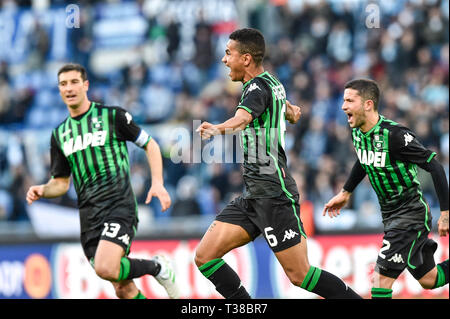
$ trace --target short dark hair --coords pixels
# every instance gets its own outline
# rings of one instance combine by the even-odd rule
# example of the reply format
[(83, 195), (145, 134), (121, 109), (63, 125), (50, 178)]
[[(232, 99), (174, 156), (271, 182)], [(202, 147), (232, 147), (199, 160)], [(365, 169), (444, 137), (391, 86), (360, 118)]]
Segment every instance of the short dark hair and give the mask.
[(85, 81), (87, 80), (87, 74), (86, 70), (82, 65), (74, 63), (70, 63), (63, 65), (59, 70), (57, 76), (58, 74), (58, 79), (59, 81), (59, 76), (62, 72), (63, 73), (71, 71), (76, 71), (80, 72), (82, 80)]
[(252, 28), (243, 28), (234, 31), (230, 34), (229, 39), (234, 40), (238, 42), (238, 49), (241, 54), (250, 54), (257, 65), (261, 65), (265, 55), (265, 42), (263, 34), (259, 30)]
[(366, 79), (355, 79), (350, 81), (345, 84), (345, 89), (349, 88), (358, 91), (358, 93), (363, 99), (363, 101), (372, 100), (374, 104), (374, 110), (378, 109), (379, 98), (380, 96), (380, 91), (378, 85), (374, 80)]

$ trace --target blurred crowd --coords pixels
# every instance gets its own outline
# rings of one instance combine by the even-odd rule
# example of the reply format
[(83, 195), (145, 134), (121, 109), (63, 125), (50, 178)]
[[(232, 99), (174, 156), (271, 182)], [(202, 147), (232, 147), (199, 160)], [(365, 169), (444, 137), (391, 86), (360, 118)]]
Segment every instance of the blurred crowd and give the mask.
[[(266, 70), (276, 75), (284, 85), (290, 102), (301, 106), (302, 115), (298, 125), (287, 125), (286, 148), (290, 169), (298, 184), (304, 218), (313, 222), (318, 221), (324, 204), (342, 187), (356, 158), (352, 147), (346, 115), (341, 111), (343, 87), (347, 81), (357, 77), (368, 77), (378, 81), (382, 94), (379, 108), (381, 114), (411, 128), (426, 147), (436, 151), (448, 174), (449, 98), (449, 8), (446, 0), (377, 1), (371, 8), (368, 1), (341, 1), (252, 0), (248, 1), (232, 1), (239, 12), (235, 21), (211, 21), (199, 14), (190, 34), (177, 19), (159, 17), (150, 13), (148, 1), (137, 1), (147, 24), (146, 37), (142, 46), (136, 49), (131, 62), (99, 73), (106, 62), (94, 55), (96, 46), (94, 32), (95, 16), (91, 13), (98, 2), (81, 1), (80, 28), (70, 30), (71, 56), (65, 60), (80, 63), (88, 67), (90, 84), (89, 96), (91, 100), (126, 108), (161, 144), (164, 157), (165, 183), (172, 196), (173, 205), (169, 214), (161, 214), (156, 200), (150, 204), (156, 217), (216, 214), (234, 197), (241, 193), (243, 185), (240, 163), (174, 163), (170, 156), (170, 145), (158, 131), (160, 127), (185, 127), (193, 134), (193, 119), (216, 123), (224, 121), (233, 115), (241, 94), (241, 85), (230, 81), (226, 70), (220, 61), (230, 32), (239, 27), (248, 26), (260, 29), (266, 37), (267, 51), (264, 66)], [(48, 180), (49, 154), (43, 154), (37, 165), (34, 154), (39, 151), (27, 146), (35, 144), (36, 129), (43, 136), (50, 136), (50, 130), (65, 118), (67, 112), (58, 95), (54, 64), (48, 60), (51, 37), (37, 21), (29, 42), (29, 55), (19, 77), (8, 62), (0, 60), (0, 220), (22, 220), (27, 218), (27, 207), (24, 202), (24, 194), (29, 185)], [(356, 225), (362, 229), (379, 228), (381, 219), (375, 194), (366, 179), (355, 191), (350, 208), (355, 211)], [(144, 153), (131, 146), (131, 180), (139, 203), (143, 203), (151, 181)], [(421, 171), (420, 177), (425, 195), (432, 208), (438, 206), (431, 178)], [(65, 197), (51, 201), (63, 205), (76, 206), (76, 197), (72, 188)], [(24, 1), (4, 1), (2, 11), (7, 6), (21, 5)], [(43, 137), (44, 152), (48, 152), (48, 139)], [(51, 1), (53, 5), (62, 5), (64, 1)], [(28, 81), (20, 82), (28, 74)]]

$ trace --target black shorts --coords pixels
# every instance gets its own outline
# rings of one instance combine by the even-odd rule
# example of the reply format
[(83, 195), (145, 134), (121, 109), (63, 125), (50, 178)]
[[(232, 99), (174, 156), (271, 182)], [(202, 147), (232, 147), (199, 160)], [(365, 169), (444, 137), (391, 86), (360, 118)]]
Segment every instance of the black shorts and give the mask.
[(100, 240), (106, 240), (117, 244), (124, 248), (125, 256), (129, 255), (129, 250), (132, 241), (136, 233), (137, 227), (137, 218), (133, 216), (127, 217), (109, 216), (104, 219), (103, 226), (81, 233), (81, 243), (84, 253), (88, 260), (92, 263), (95, 255), (98, 244)]
[(420, 279), (429, 271), (434, 268), (435, 264), (433, 255), (437, 248), (437, 243), (428, 238), (429, 231), (424, 228), (421, 230), (399, 230), (395, 229), (390, 231), (385, 232), (383, 240), (383, 245), (379, 252), (376, 267), (376, 271), (385, 276), (392, 278), (397, 278), (406, 267), (416, 280)]
[(276, 252), (284, 250), (301, 242), (301, 236), (306, 237), (300, 217), (299, 195), (290, 198), (283, 194), (276, 198), (244, 199), (241, 195), (231, 202), (216, 216), (216, 220), (241, 226), (250, 236), (253, 240), (262, 233), (273, 252)]

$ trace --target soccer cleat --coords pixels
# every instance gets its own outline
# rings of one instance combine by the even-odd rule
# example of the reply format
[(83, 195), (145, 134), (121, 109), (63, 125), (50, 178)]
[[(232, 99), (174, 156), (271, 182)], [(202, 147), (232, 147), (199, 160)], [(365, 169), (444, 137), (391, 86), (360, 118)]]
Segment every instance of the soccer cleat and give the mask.
[(170, 261), (166, 257), (162, 255), (155, 255), (152, 259), (161, 265), (161, 269), (159, 273), (154, 277), (165, 289), (168, 294), (169, 298), (174, 299), (180, 299), (180, 292), (175, 280), (175, 273), (172, 266)]

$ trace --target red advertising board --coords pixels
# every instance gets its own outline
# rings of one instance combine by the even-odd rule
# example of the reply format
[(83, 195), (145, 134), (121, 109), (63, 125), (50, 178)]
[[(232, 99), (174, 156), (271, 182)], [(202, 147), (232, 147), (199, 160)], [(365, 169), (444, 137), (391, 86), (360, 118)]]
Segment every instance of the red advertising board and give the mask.
[[(55, 298), (115, 298), (115, 294), (110, 283), (97, 277), (94, 271), (84, 256), (80, 246), (76, 244), (60, 244), (54, 256)], [(200, 274), (193, 261), (195, 248), (200, 240), (181, 241), (177, 240), (165, 240), (163, 241), (136, 241), (132, 243), (130, 257), (149, 259), (155, 255), (161, 253), (167, 256), (175, 262), (177, 280), (181, 289), (182, 298), (221, 298), (211, 283)], [(250, 288), (257, 283), (252, 275), (256, 268), (253, 261), (251, 246), (239, 248), (229, 253), (224, 258), (239, 274), (243, 283)], [(135, 279), (135, 283), (148, 298), (167, 298), (166, 292), (152, 276), (145, 276)]]
[[(112, 284), (98, 277), (85, 257), (79, 243), (56, 243), (42, 246), (34, 245), (15, 245), (14, 248), (0, 245), (0, 298), (81, 298), (85, 299), (104, 298), (116, 298)], [(341, 278), (359, 294), (370, 299), (371, 275), (382, 243), (382, 235), (349, 235), (347, 236), (313, 236), (308, 238), (308, 252), (310, 264), (331, 272)], [(231, 252), (223, 258), (239, 275), (243, 284), (254, 298), (318, 298), (317, 296), (291, 284), (271, 251), (263, 239), (259, 239), (254, 242)], [(132, 244), (130, 257), (141, 258), (150, 258), (159, 253), (165, 254), (173, 260), (182, 298), (195, 299), (221, 298), (211, 283), (201, 275), (194, 263), (195, 249), (199, 242), (198, 238), (191, 240), (157, 240), (147, 241), (137, 240)], [(441, 288), (426, 291), (406, 270), (393, 285), (393, 298), (449, 298), (449, 284)], [(145, 276), (135, 280), (136, 284), (148, 298), (167, 298), (167, 294), (152, 276)], [(449, 252), (448, 236), (442, 238), (433, 233), (432, 238), (440, 244), (434, 256), (437, 263), (448, 258)]]
[[(370, 298), (370, 290), (372, 286), (372, 274), (382, 241), (382, 234), (378, 235), (359, 235), (337, 236), (317, 236), (308, 239), (308, 250), (309, 260), (311, 265), (318, 266), (336, 275), (342, 279), (358, 293), (366, 298)], [(393, 298), (449, 298), (449, 288), (448, 284), (444, 287), (432, 290), (425, 290), (420, 285), (412, 276), (409, 272), (404, 271), (396, 281), (393, 287)], [(274, 259), (271, 272), (274, 289), (274, 297), (279, 298), (317, 298), (317, 296), (304, 290), (299, 289), (291, 284), (283, 272), (281, 267)], [(449, 237), (440, 237), (435, 234), (429, 236), (438, 243), (438, 248), (434, 256), (437, 263), (449, 258)]]

